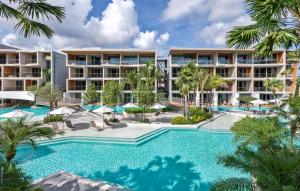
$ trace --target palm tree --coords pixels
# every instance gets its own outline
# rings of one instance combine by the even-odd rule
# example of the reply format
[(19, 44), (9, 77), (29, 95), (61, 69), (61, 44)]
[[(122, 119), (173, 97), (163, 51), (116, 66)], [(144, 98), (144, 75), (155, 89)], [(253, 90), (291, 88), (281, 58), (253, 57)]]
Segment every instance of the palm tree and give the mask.
[(228, 47), (242, 48), (243, 49), (255, 46), (256, 54), (263, 57), (271, 56), (273, 48), (280, 47), (287, 49), (294, 47), (298, 47), (300, 40), (299, 36), (300, 32), (300, 1), (296, 0), (278, 0), (274, 1), (270, 0), (266, 1), (258, 0), (246, 0), (247, 8), (248, 13), (250, 14), (251, 18), (254, 23), (246, 26), (237, 26), (227, 33), (227, 41), (226, 42)]
[(15, 0), (11, 0), (7, 1), (0, 1), (0, 16), (5, 19), (16, 23), (14, 28), (18, 30), (25, 38), (29, 37), (33, 35), (39, 36), (44, 35), (49, 38), (50, 38), (54, 35), (54, 31), (44, 23), (38, 22), (41, 20), (45, 21), (46, 20), (55, 20), (61, 23), (65, 17), (65, 8), (57, 6), (52, 5), (43, 0), (28, 0), (24, 1), (24, 0), (19, 1)]
[(209, 101), (210, 106), (210, 108), (213, 101), (213, 90), (219, 87), (224, 81), (222, 77), (218, 75), (209, 75), (209, 77), (206, 84), (206, 89), (208, 89), (210, 93), (210, 103)]
[(19, 118), (15, 120), (11, 119), (7, 119), (4, 123), (0, 124), (0, 151), (4, 154), (7, 161), (7, 162), (11, 163), (11, 162), (16, 155), (17, 149), (17, 148), (20, 144), (29, 145), (35, 148), (36, 142), (37, 139), (42, 138), (47, 138), (51, 139), (56, 134), (50, 128), (40, 127), (41, 125), (40, 123), (34, 122), (30, 123), (27, 117), (22, 117), (24, 118)]
[(284, 86), (284, 84), (282, 80), (274, 79), (268, 79), (264, 81), (264, 87), (272, 91), (273, 97), (274, 97), (276, 106), (278, 106), (278, 104), (276, 98), (276, 92), (282, 90)]
[(198, 88), (201, 92), (201, 108), (203, 112), (204, 109), (204, 90), (207, 83), (209, 79), (209, 75), (210, 76), (208, 71), (207, 70), (202, 68), (198, 68), (198, 70), (196, 70), (197, 79), (198, 87)]
[[(256, 181), (256, 185), (263, 190), (277, 191), (292, 190), (299, 190), (300, 188), (299, 180), (300, 174), (300, 169), (299, 165), (300, 157), (300, 151), (296, 150), (292, 151), (286, 147), (284, 147), (279, 150), (274, 150), (272, 149), (267, 151), (257, 150), (253, 150), (246, 147), (241, 147), (233, 154), (227, 155), (219, 157), (219, 163), (227, 167), (235, 169), (240, 170), (245, 173), (250, 174), (254, 177)], [(230, 178), (232, 179), (222, 180), (216, 183), (212, 186), (211, 191), (236, 190), (243, 190), (250, 191), (255, 190), (255, 186), (252, 187), (251, 180), (243, 178)]]
[(51, 81), (51, 69), (49, 68), (47, 69), (43, 69), (43, 72), (42, 70), (44, 77), (45, 75), (46, 83)]
[(300, 87), (299, 89), (300, 85), (300, 78), (298, 77), (295, 82), (296, 87), (295, 88), (294, 97), (298, 97), (299, 95)]
[(239, 102), (245, 102), (246, 105), (246, 109), (249, 110), (249, 105), (251, 101), (256, 100), (256, 98), (249, 96), (245, 95), (241, 95), (238, 99), (239, 99)]
[[(135, 71), (131, 71), (125, 74), (125, 79), (124, 79), (126, 84), (129, 84), (132, 92), (134, 92), (135, 88), (136, 89), (138, 82), (140, 78), (139, 74)], [(133, 99), (134, 97), (132, 94), (131, 99), (131, 103), (133, 103)]]
[(298, 97), (291, 97), (278, 107), (276, 107), (276, 110), (279, 111), (279, 116), (284, 117), (282, 118), (287, 119), (290, 129), (290, 137), (291, 135), (290, 141), (290, 145), (293, 146), (297, 130), (300, 129), (300, 97), (296, 96)]

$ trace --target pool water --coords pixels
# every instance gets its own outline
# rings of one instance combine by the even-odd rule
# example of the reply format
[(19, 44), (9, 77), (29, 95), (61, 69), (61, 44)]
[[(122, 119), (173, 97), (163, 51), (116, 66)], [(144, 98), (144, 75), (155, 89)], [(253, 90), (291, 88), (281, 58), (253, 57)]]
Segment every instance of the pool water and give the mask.
[[(245, 107), (235, 107), (231, 106), (233, 107), (225, 106), (212, 106), (211, 108), (213, 109), (211, 110), (224, 112), (229, 111), (247, 111), (247, 108)], [(270, 108), (264, 107), (249, 107), (249, 110), (252, 111), (266, 111), (270, 110)]]
[[(95, 106), (89, 105), (85, 105), (81, 107), (84, 108), (82, 109), (88, 110), (88, 111), (97, 109), (103, 106), (97, 105), (93, 105)], [(121, 106), (116, 106), (115, 108), (111, 107), (113, 110), (114, 108), (116, 113), (121, 113), (119, 114), (123, 113), (123, 107)]]
[(95, 180), (103, 180), (118, 184), (136, 191), (207, 191), (213, 182), (220, 179), (232, 177), (249, 177), (238, 171), (226, 168), (217, 164), (217, 156), (221, 154), (231, 153), (235, 150), (235, 146), (232, 141), (232, 135), (228, 133), (214, 133), (192, 130), (170, 130), (146, 143), (139, 146), (114, 144), (103, 144), (88, 140), (84, 141), (75, 140), (59, 143), (38, 146), (36, 150), (29, 148), (22, 148), (18, 149), (16, 159), (24, 171), (36, 180), (61, 170), (74, 173)]
[(28, 106), (19, 106), (17, 107), (13, 107), (1, 108), (0, 111), (0, 115), (10, 112), (14, 111), (15, 110), (21, 110), (29, 112), (34, 113), (34, 116), (42, 116), (47, 115), (50, 110), (49, 107), (43, 106), (32, 107)]

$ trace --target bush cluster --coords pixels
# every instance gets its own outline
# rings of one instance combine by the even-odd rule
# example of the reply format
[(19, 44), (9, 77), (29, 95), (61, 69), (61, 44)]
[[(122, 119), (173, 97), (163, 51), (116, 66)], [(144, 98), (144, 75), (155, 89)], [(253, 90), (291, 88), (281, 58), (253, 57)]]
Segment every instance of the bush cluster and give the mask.
[(172, 124), (195, 124), (210, 118), (214, 115), (206, 109), (203, 111), (202, 112), (201, 108), (197, 108), (195, 107), (190, 109), (190, 114), (191, 118), (189, 119), (184, 118), (186, 117), (180, 116), (179, 116), (172, 118), (171, 123)]
[[(124, 111), (127, 113), (131, 114), (138, 113), (142, 113), (144, 112), (142, 107), (138, 107), (136, 108), (126, 108)], [(157, 110), (156, 109), (146, 108), (145, 111), (145, 113), (153, 113)], [(162, 109), (162, 112), (167, 112), (172, 111), (172, 107), (168, 106), (167, 107)]]
[(54, 122), (63, 121), (63, 116), (61, 115), (49, 115), (45, 117), (44, 118), (44, 123)]

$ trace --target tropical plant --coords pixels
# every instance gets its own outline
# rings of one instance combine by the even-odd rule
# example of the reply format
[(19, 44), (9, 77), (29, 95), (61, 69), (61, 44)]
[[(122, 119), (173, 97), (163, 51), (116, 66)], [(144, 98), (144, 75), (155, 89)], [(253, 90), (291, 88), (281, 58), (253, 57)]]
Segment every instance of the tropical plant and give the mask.
[[(196, 98), (197, 100), (196, 92), (199, 87), (197, 86), (200, 86), (201, 80), (203, 80), (201, 76), (198, 74), (202, 72), (202, 69), (198, 68), (195, 63), (188, 63), (184, 68), (186, 71), (186, 76), (189, 78), (190, 82), (189, 81), (190, 91), (194, 92), (193, 93), (194, 102), (196, 105)], [(190, 98), (189, 101), (191, 101)]]
[(56, 86), (51, 85), (51, 83), (47, 83), (43, 86), (38, 88), (36, 93), (37, 99), (37, 100), (41, 101), (48, 102), (50, 107), (50, 110), (53, 110), (55, 106), (56, 107), (58, 106), (58, 102), (62, 97), (62, 93), (60, 89), (55, 87)]
[(137, 99), (137, 102), (139, 106), (143, 108), (143, 118), (142, 122), (143, 122), (147, 121), (145, 115), (147, 108), (155, 103), (155, 97), (154, 88), (153, 84), (146, 81), (140, 80), (137, 85), (137, 87), (134, 93)]
[(238, 99), (240, 100), (238, 101), (245, 103), (247, 111), (248, 109), (249, 111), (249, 105), (251, 101), (255, 100), (257, 99), (251, 96), (243, 95), (241, 95)]
[(257, 148), (262, 149), (275, 148), (281, 145), (284, 140), (287, 140), (288, 133), (285, 127), (284, 128), (277, 117), (271, 117), (259, 118), (245, 117), (239, 121), (235, 122), (231, 129), (234, 135), (233, 140), (240, 145), (245, 146), (253, 146)]
[(46, 83), (51, 82), (51, 69), (49, 68), (45, 69), (43, 69), (42, 73), (43, 71), (43, 76), (45, 77), (46, 81)]
[(271, 56), (273, 48), (284, 47), (282, 48), (288, 49), (294, 47), (298, 47), (300, 40), (299, 36), (300, 32), (300, 0), (275, 0), (277, 1), (269, 0), (246, 0), (247, 10), (250, 15), (253, 22), (252, 24), (245, 26), (238, 26), (234, 27), (231, 31), (227, 33), (227, 40), (226, 42), (229, 47), (243, 48), (242, 49), (255, 46), (256, 54), (262, 57)]
[(210, 103), (209, 101), (210, 107), (211, 107), (213, 100), (213, 90), (219, 87), (220, 87), (221, 84), (225, 82), (224, 81), (222, 77), (218, 75), (209, 75), (209, 77), (207, 81), (205, 89), (209, 90), (210, 94), (209, 92), (210, 98)]
[(1, 1), (0, 4), (0, 16), (5, 19), (16, 23), (14, 28), (18, 30), (25, 38), (29, 37), (33, 35), (39, 36), (44, 35), (49, 38), (50, 38), (54, 35), (54, 31), (49, 27), (45, 24), (40, 22), (41, 21), (51, 20), (55, 20), (61, 23), (65, 17), (65, 8), (57, 6), (52, 5), (48, 3), (44, 0), (10, 0), (5, 2)]
[(20, 167), (18, 167), (14, 164), (7, 163), (6, 161), (0, 160), (0, 191), (31, 191), (36, 190), (31, 184), (31, 177), (30, 177), (26, 175), (25, 174)]
[(110, 106), (114, 108), (113, 113), (113, 120), (115, 120), (115, 114), (116, 106), (120, 104), (122, 100), (122, 92), (124, 88), (124, 87), (123, 83), (118, 83), (120, 82), (116, 81), (111, 80), (113, 81), (108, 81), (104, 83), (103, 93), (102, 96), (102, 100), (103, 104)]
[(147, 84), (153, 84), (154, 87), (154, 85), (156, 80), (162, 78), (162, 74), (160, 70), (158, 70), (153, 62), (148, 62), (145, 67), (141, 68), (139, 72), (140, 76), (140, 78), (145, 78), (142, 80), (145, 80)]
[(278, 91), (282, 91), (282, 90), (284, 87), (284, 82), (282, 80), (274, 79), (266, 79), (263, 84), (266, 89), (267, 87), (267, 89), (272, 91), (273, 97), (275, 101), (275, 103), (278, 107), (276, 92)]
[(196, 71), (197, 79), (197, 84), (198, 88), (201, 92), (201, 108), (203, 112), (204, 109), (204, 90), (208, 82), (209, 78), (209, 76), (210, 76), (208, 71), (207, 70), (202, 68), (199, 68), (194, 71)]
[(298, 77), (295, 81), (295, 88), (294, 97), (298, 97), (299, 95), (300, 87), (299, 89), (300, 85), (300, 78)]
[(280, 116), (285, 119), (286, 119), (290, 128), (290, 134), (291, 136), (290, 141), (290, 145), (292, 146), (294, 145), (294, 141), (296, 134), (296, 132), (299, 128), (300, 130), (300, 97), (290, 97), (289, 99), (285, 101), (278, 107), (276, 107), (276, 109), (278, 112), (279, 116)]
[(27, 90), (29, 95), (34, 97), (34, 104), (35, 106), (37, 102), (37, 98), (39, 90), (40, 87), (37, 85), (32, 85), (28, 87), (27, 86)]
[[(125, 79), (124, 79), (126, 84), (129, 84), (132, 92), (134, 92), (136, 88), (137, 84), (140, 79), (140, 75), (136, 72), (138, 71), (133, 70), (135, 71), (131, 71), (125, 74)], [(132, 94), (131, 99), (131, 103), (133, 103), (133, 99), (134, 97)]]
[(89, 83), (87, 87), (87, 89), (85, 93), (84, 94), (83, 99), (85, 103), (86, 104), (90, 104), (92, 105), (91, 110), (91, 111), (94, 110), (95, 103), (97, 103), (99, 97), (99, 93), (98, 95), (97, 90), (95, 84), (91, 83)]
[(0, 153), (4, 154), (7, 161), (7, 162), (11, 163), (11, 162), (15, 156), (17, 151), (17, 148), (20, 144), (29, 145), (35, 148), (36, 142), (39, 138), (47, 138), (51, 139), (55, 134), (50, 128), (41, 127), (41, 124), (37, 122), (30, 122), (27, 117), (21, 117), (23, 118), (13, 119), (8, 119), (2, 123), (0, 125)]

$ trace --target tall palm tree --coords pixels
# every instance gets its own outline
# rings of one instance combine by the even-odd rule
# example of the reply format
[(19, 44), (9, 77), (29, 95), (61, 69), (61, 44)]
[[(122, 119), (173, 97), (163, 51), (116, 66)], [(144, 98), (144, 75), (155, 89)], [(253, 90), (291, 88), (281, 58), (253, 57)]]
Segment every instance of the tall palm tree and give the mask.
[(279, 112), (279, 116), (280, 116), (287, 120), (290, 128), (290, 134), (291, 136), (290, 141), (290, 145), (293, 146), (297, 130), (300, 129), (300, 97), (296, 96), (298, 97), (291, 97), (278, 107), (276, 107)]
[(51, 20), (55, 20), (61, 23), (65, 17), (65, 8), (57, 6), (52, 5), (48, 3), (44, 0), (11, 0), (7, 1), (0, 1), (0, 16), (5, 19), (16, 23), (14, 28), (18, 30), (25, 38), (29, 37), (33, 35), (39, 36), (44, 35), (49, 38), (50, 38), (54, 35), (54, 31), (49, 27), (45, 24), (39, 21)]
[(204, 109), (204, 92), (205, 86), (206, 86), (209, 79), (209, 75), (210, 76), (208, 71), (207, 70), (202, 68), (198, 68), (198, 70), (196, 70), (197, 80), (198, 85), (197, 83), (198, 88), (201, 92), (201, 108), (203, 112)]
[(229, 47), (243, 48), (255, 47), (256, 54), (260, 56), (271, 56), (273, 48), (281, 47), (287, 49), (294, 47), (298, 47), (300, 40), (299, 36), (300, 32), (300, 1), (296, 0), (264, 0), (266, 1), (258, 0), (246, 0), (247, 10), (251, 17), (253, 24), (245, 26), (237, 26), (227, 33), (227, 41), (226, 42)]
[(265, 79), (263, 86), (264, 84), (264, 87), (272, 91), (273, 96), (275, 101), (276, 106), (278, 106), (278, 105), (276, 97), (276, 93), (277, 91), (281, 91), (283, 89), (284, 85), (283, 81), (282, 80), (274, 79), (267, 79), (266, 81)]
[(22, 117), (24, 118), (19, 118), (15, 120), (11, 119), (7, 119), (4, 123), (0, 124), (0, 151), (4, 154), (7, 161), (7, 162), (11, 163), (11, 162), (16, 155), (17, 149), (17, 147), (21, 144), (29, 145), (35, 148), (36, 142), (37, 139), (42, 138), (47, 138), (51, 139), (56, 134), (50, 128), (40, 127), (41, 125), (40, 123), (34, 122), (30, 123), (27, 117)]
[(300, 78), (298, 77), (295, 82), (295, 86), (297, 86), (295, 88), (294, 97), (298, 97), (299, 96), (300, 86)]
[[(138, 82), (140, 78), (139, 73), (138, 75), (137, 71), (131, 71), (125, 74), (125, 79), (124, 79), (126, 84), (129, 84), (132, 92), (134, 92), (135, 88), (136, 89)], [(132, 94), (131, 99), (131, 103), (133, 103), (133, 97), (134, 97)]]
[(213, 101), (213, 90), (217, 88), (223, 83), (224, 83), (224, 81), (222, 77), (218, 75), (209, 75), (209, 77), (206, 84), (206, 89), (208, 89), (210, 93), (210, 100), (209, 104), (211, 108), (211, 106)]
[[(234, 169), (240, 170), (245, 173), (250, 174), (256, 179), (256, 185), (263, 190), (277, 191), (294, 190), (300, 190), (299, 178), (300, 176), (300, 169), (299, 165), (300, 157), (300, 151), (298, 150), (292, 151), (286, 147), (284, 147), (279, 150), (275, 150), (261, 151), (253, 150), (246, 147), (241, 147), (233, 154), (227, 155), (219, 157), (219, 163), (227, 167)], [(243, 178), (230, 178), (232, 179), (222, 180), (216, 183), (212, 186), (211, 191), (236, 190), (241, 190), (250, 191), (255, 190), (255, 186), (252, 186), (251, 180)]]
[(198, 88), (198, 77), (199, 79), (198, 72), (199, 68), (195, 65), (197, 64), (191, 63), (189, 63), (184, 67), (187, 71), (187, 73), (189, 77), (190, 83), (189, 81), (190, 87), (190, 91), (194, 91), (193, 92), (194, 103), (196, 104), (196, 92)]

